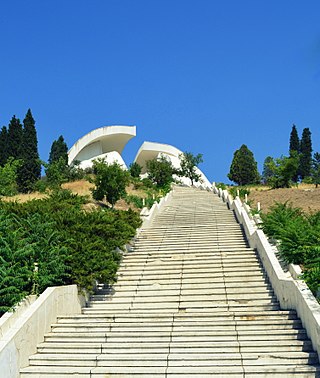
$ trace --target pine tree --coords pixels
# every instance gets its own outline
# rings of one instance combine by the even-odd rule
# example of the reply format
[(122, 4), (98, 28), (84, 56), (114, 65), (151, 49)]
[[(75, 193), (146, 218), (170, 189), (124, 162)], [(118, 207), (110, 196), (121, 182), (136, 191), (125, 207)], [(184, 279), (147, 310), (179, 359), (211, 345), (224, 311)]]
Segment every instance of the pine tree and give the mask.
[(300, 145), (300, 154), (301, 152), (300, 160), (299, 173), (302, 180), (307, 177), (311, 176), (312, 158), (312, 148), (311, 133), (309, 129), (310, 128), (304, 128), (303, 131), (301, 140)]
[(63, 136), (61, 134), (58, 139), (53, 142), (51, 148), (48, 162), (51, 164), (54, 162), (58, 162), (62, 156), (63, 160), (64, 159), (66, 166), (68, 163), (68, 149), (67, 145), (64, 140)]
[(20, 120), (14, 115), (11, 120), (9, 124), (8, 131), (8, 140), (7, 138), (8, 145), (7, 143), (8, 148), (7, 153), (8, 153), (8, 157), (12, 157), (15, 159), (23, 159), (23, 129)]
[(40, 179), (41, 173), (41, 165), (39, 157), (37, 135), (35, 125), (35, 121), (33, 117), (30, 108), (27, 113), (23, 122), (24, 126), (23, 131), (23, 164), (19, 170), (18, 177), (18, 187), (20, 192), (28, 192), (32, 190), (35, 182)]
[[(289, 157), (298, 156), (300, 152), (300, 142), (296, 126), (294, 124), (292, 127), (291, 135), (290, 133), (289, 152)], [(294, 173), (292, 178), (291, 178), (293, 182), (298, 182), (299, 175), (298, 174), (298, 169), (297, 172)]]
[(233, 181), (239, 185), (243, 185), (252, 184), (259, 182), (260, 178), (257, 168), (257, 162), (255, 161), (253, 153), (250, 151), (246, 145), (242, 145), (239, 150), (235, 151), (234, 155), (228, 176), (229, 179)]
[(0, 166), (4, 166), (7, 161), (8, 157), (7, 151), (8, 137), (8, 131), (6, 127), (7, 126), (3, 126), (0, 132)]

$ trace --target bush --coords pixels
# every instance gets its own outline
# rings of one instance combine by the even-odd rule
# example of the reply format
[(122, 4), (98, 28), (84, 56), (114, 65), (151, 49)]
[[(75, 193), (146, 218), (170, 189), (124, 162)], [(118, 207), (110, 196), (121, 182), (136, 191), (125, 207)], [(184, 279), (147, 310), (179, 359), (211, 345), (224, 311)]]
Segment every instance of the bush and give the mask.
[(250, 189), (246, 187), (237, 186), (233, 186), (228, 188), (229, 193), (234, 197), (232, 198), (236, 198), (237, 194), (238, 196), (237, 192), (239, 191), (239, 197), (242, 199), (246, 198), (245, 197), (245, 195), (249, 195), (250, 193)]
[[(0, 314), (6, 311), (26, 295), (32, 293), (41, 293), (47, 286), (73, 283), (92, 291), (94, 281), (97, 280), (102, 283), (110, 283), (115, 281), (117, 269), (122, 256), (116, 250), (120, 248), (134, 236), (136, 228), (140, 227), (141, 221), (139, 215), (131, 210), (127, 211), (105, 210), (100, 208), (89, 212), (83, 211), (83, 206), (87, 200), (66, 190), (56, 190), (48, 198), (30, 201), (25, 203), (7, 202), (0, 202), (0, 259), (1, 263), (0, 278)], [(34, 263), (38, 264), (38, 273), (34, 272)]]
[(303, 276), (313, 293), (317, 295), (320, 285), (320, 219), (320, 212), (309, 215), (303, 213), (301, 209), (292, 207), (289, 203), (277, 203), (268, 214), (261, 214), (263, 222), (261, 226), (264, 232), (269, 236), (279, 241), (279, 252), (286, 262), (298, 264), (302, 265), (304, 274)]

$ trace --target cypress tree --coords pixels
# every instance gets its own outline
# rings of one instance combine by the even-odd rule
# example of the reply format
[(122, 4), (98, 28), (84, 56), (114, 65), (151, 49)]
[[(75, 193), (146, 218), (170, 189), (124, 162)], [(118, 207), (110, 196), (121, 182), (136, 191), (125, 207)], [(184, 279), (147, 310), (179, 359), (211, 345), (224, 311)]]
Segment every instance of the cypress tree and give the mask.
[(51, 164), (54, 162), (58, 162), (62, 157), (65, 162), (66, 166), (68, 163), (68, 149), (67, 144), (66, 144), (62, 135), (60, 135), (58, 139), (53, 142), (51, 148), (49, 156), (49, 164)]
[(235, 151), (234, 155), (228, 176), (229, 179), (240, 185), (253, 184), (259, 182), (260, 178), (257, 168), (257, 162), (255, 161), (253, 153), (250, 151), (246, 145), (242, 145), (239, 150)]
[(32, 190), (35, 182), (40, 179), (41, 173), (41, 167), (38, 150), (38, 146), (37, 135), (35, 125), (35, 121), (33, 117), (30, 109), (29, 109), (23, 121), (24, 128), (23, 129), (23, 163), (18, 173), (18, 185), (19, 191), (24, 192), (28, 192)]
[(297, 151), (299, 154), (300, 150), (300, 142), (296, 126), (294, 124), (292, 127), (292, 130), (290, 134), (289, 150), (289, 154), (291, 154), (291, 151)]
[[(292, 129), (290, 134), (289, 151), (289, 156), (292, 157), (295, 155), (298, 155), (300, 152), (300, 142), (296, 126), (293, 123)], [(298, 169), (297, 172), (293, 174), (292, 180), (293, 182), (297, 182), (298, 180)]]
[(312, 158), (312, 148), (311, 133), (309, 129), (310, 128), (304, 128), (303, 131), (301, 140), (300, 145), (300, 154), (301, 152), (300, 161), (299, 173), (302, 180), (307, 177), (311, 176)]
[(6, 127), (7, 126), (3, 126), (0, 132), (0, 166), (4, 166), (7, 161), (8, 157), (7, 151), (8, 137), (8, 131)]
[(23, 159), (23, 129), (20, 120), (14, 115), (11, 120), (8, 127), (8, 137), (7, 142), (8, 151), (7, 149), (8, 157), (12, 157), (15, 159)]

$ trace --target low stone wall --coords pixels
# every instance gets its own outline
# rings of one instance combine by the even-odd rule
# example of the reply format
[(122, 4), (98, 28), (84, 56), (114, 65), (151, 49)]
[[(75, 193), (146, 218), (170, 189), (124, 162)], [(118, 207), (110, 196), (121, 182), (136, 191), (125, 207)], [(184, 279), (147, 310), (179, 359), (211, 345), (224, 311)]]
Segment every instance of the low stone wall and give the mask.
[(44, 340), (44, 334), (50, 331), (51, 324), (57, 321), (57, 315), (71, 315), (81, 313), (81, 308), (84, 303), (84, 298), (78, 295), (77, 285), (68, 285), (70, 286), (52, 287), (48, 288), (39, 296), (37, 300), (33, 297), (29, 297), (12, 313), (7, 313), (1, 317), (0, 328), (1, 335), (0, 346), (0, 376), (7, 378), (18, 378), (20, 368), (25, 367), (29, 365), (29, 355), (36, 353), (36, 346)]
[[(140, 229), (148, 227), (154, 218), (159, 212), (162, 207), (171, 197), (174, 190), (174, 187), (166, 196), (161, 198), (159, 202), (155, 202), (152, 206), (150, 210), (146, 208), (143, 208), (140, 214), (142, 218), (143, 222)], [(137, 230), (137, 235), (139, 232), (139, 230)]]
[(291, 266), (289, 270), (294, 273), (292, 277), (291, 272), (285, 273), (282, 268), (274, 252), (274, 248), (270, 244), (266, 236), (262, 230), (258, 229), (254, 219), (250, 219), (246, 205), (242, 203), (239, 197), (233, 198), (226, 190), (222, 190), (215, 187), (213, 192), (219, 195), (229, 208), (234, 211), (238, 221), (242, 225), (251, 248), (255, 248), (259, 254), (260, 258), (269, 278), (270, 282), (279, 301), (282, 309), (291, 309), (296, 310), (308, 335), (312, 342), (314, 348), (320, 357), (320, 306), (315, 298), (303, 280), (299, 279), (296, 267)]

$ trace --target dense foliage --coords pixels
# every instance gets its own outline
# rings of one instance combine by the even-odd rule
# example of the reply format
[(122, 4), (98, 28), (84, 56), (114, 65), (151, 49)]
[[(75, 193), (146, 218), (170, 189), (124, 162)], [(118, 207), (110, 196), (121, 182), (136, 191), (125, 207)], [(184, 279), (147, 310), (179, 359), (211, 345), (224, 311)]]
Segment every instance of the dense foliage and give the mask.
[(255, 161), (253, 153), (250, 151), (246, 145), (242, 145), (239, 150), (236, 150), (230, 167), (230, 171), (227, 177), (232, 181), (233, 181), (239, 185), (245, 185), (252, 184), (256, 183), (260, 181), (260, 176), (258, 172), (257, 166), (257, 162)]
[(283, 157), (275, 159), (267, 157), (264, 163), (263, 178), (264, 182), (271, 186), (272, 189), (281, 188), (287, 188), (291, 187), (292, 180), (295, 176), (299, 166), (299, 158), (294, 150), (292, 152), (290, 157), (281, 156)]
[[(1, 262), (0, 277), (0, 313), (4, 312), (16, 303), (24, 296), (30, 293), (41, 293), (47, 286), (74, 283), (91, 291), (95, 280), (102, 282), (111, 282), (115, 280), (117, 268), (121, 258), (116, 248), (120, 248), (134, 236), (136, 228), (140, 225), (141, 220), (138, 214), (130, 210), (122, 211), (99, 209), (88, 211), (84, 211), (85, 198), (72, 194), (64, 189), (52, 193), (48, 199), (35, 200), (24, 203), (0, 202), (0, 258)], [(38, 272), (35, 272), (34, 265), (38, 263)]]
[(174, 181), (173, 176), (175, 170), (170, 160), (163, 156), (159, 157), (161, 158), (157, 158), (150, 160), (146, 162), (147, 168), (148, 178), (159, 188), (165, 189), (170, 187), (171, 183)]
[(129, 175), (128, 171), (124, 170), (118, 163), (108, 164), (102, 159), (98, 159), (93, 162), (93, 168), (95, 175), (93, 181), (95, 187), (92, 191), (93, 198), (100, 201), (106, 199), (107, 202), (111, 204), (112, 208), (119, 199), (125, 197), (126, 193), (126, 187), (129, 182)]
[(304, 278), (310, 288), (315, 295), (319, 295), (320, 283), (320, 211), (309, 215), (304, 213), (301, 209), (293, 207), (286, 203), (277, 203), (272, 207), (270, 212), (266, 214), (262, 214), (263, 225), (261, 226), (266, 235), (280, 241), (279, 250), (284, 260), (288, 262), (303, 265)]

